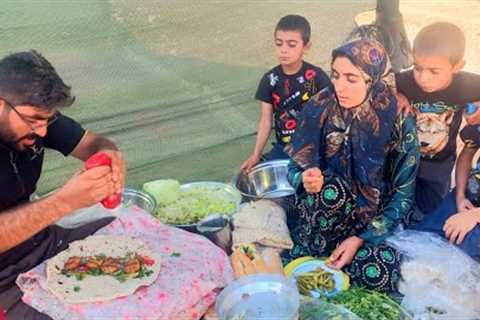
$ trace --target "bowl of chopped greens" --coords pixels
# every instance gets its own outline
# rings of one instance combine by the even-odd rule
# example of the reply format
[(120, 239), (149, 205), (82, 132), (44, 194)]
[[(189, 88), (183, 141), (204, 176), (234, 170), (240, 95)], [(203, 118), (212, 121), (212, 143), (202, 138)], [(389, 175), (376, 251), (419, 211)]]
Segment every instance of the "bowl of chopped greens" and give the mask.
[(185, 184), (181, 184), (175, 180), (157, 180), (143, 184), (143, 190), (153, 196), (156, 201), (157, 205), (154, 215), (164, 223), (174, 225), (178, 227), (193, 231), (199, 221), (211, 215), (217, 214), (230, 216), (236, 212), (241, 202), (241, 194), (231, 186), (227, 184), (218, 182), (194, 182)]

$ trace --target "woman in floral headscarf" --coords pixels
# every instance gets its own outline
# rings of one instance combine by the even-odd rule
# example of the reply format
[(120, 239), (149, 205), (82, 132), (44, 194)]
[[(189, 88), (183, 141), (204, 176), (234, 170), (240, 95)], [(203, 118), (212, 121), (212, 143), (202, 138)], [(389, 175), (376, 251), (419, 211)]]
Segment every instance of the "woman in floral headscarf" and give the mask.
[(368, 288), (384, 291), (395, 291), (399, 273), (400, 255), (395, 249), (383, 244), (383, 240), (391, 233), (411, 207), (413, 200), (414, 182), (418, 166), (419, 149), (414, 120), (397, 113), (393, 73), (383, 47), (375, 40), (359, 39), (333, 50), (331, 81), (334, 86), (320, 92), (306, 104), (291, 144), (286, 148), (292, 159), (289, 168), (288, 179), (296, 189), (298, 216), (295, 226), (291, 231), (295, 246), (283, 256), (287, 261), (302, 256), (329, 256), (329, 265), (334, 268), (343, 269), (349, 274), (354, 282)]

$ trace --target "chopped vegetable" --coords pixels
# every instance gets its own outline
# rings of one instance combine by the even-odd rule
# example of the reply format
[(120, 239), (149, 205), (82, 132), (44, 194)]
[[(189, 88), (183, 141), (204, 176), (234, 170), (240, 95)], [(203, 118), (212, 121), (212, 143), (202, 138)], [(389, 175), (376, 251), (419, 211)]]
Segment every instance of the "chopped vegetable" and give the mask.
[(180, 257), (181, 255), (181, 253), (175, 252), (174, 252), (169, 256), (174, 257)]
[(147, 192), (153, 196), (157, 202), (157, 206), (165, 206), (175, 202), (180, 198), (180, 183), (176, 180), (164, 179), (166, 180), (159, 180), (148, 182), (143, 185), (143, 190)]
[[(161, 201), (157, 208), (157, 212), (155, 214), (162, 222), (172, 224), (182, 224), (195, 223), (211, 214), (233, 214), (236, 208), (236, 204), (230, 200), (228, 194), (221, 188), (193, 187), (186, 191), (181, 191), (175, 202), (171, 202)], [(153, 195), (163, 199), (165, 195), (157, 190), (155, 195), (152, 191), (147, 191)], [(173, 198), (172, 195), (167, 197)]]
[(74, 288), (74, 292), (79, 292), (81, 288), (79, 286), (75, 286)]
[(362, 288), (350, 288), (349, 290), (343, 291), (337, 295), (327, 300), (328, 301), (333, 303), (342, 305), (361, 318), (365, 320), (392, 320), (409, 319), (409, 316), (403, 312), (399, 304), (387, 295), (382, 293)]

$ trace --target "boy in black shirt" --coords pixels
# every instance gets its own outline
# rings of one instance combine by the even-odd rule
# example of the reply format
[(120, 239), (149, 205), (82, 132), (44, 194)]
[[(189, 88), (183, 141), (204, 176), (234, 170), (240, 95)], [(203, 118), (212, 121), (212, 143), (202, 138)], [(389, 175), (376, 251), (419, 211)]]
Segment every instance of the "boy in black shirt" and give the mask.
[(263, 160), (285, 159), (289, 157), (283, 150), (285, 145), (289, 143), (297, 124), (297, 117), (301, 110), (304, 103), (313, 95), (330, 84), (328, 76), (319, 68), (302, 60), (304, 55), (310, 47), (310, 25), (304, 17), (296, 15), (287, 15), (278, 22), (274, 33), (276, 50), (276, 54), (280, 64), (263, 75), (255, 96), (261, 103), (261, 116), (259, 121), (257, 137), (254, 151), (241, 166), (241, 170), (247, 172), (261, 160), (263, 151), (269, 137), (272, 127), (272, 117), (274, 121), (276, 140), (271, 151), (263, 156)]
[[(480, 101), (480, 76), (475, 74), (460, 71), (466, 63), (463, 59), (465, 44), (465, 38), (462, 31), (456, 26), (450, 23), (439, 22), (430, 25), (422, 29), (414, 40), (414, 68), (396, 75), (397, 89), (405, 95), (411, 105), (416, 116), (418, 133), (421, 146), (421, 159), (416, 188), (416, 204), (422, 213), (427, 214), (437, 208), (450, 189), (452, 170), (454, 166), (456, 157), (456, 141), (465, 107), (469, 103)], [(471, 123), (478, 115), (476, 114), (466, 120)]]
[(480, 204), (480, 162), (472, 171), (472, 162), (475, 154), (480, 148), (480, 126), (474, 125), (464, 127), (460, 135), (465, 144), (458, 158), (455, 172), (456, 184), (455, 189), (448, 193), (441, 203), (438, 208), (428, 215), (418, 224), (412, 228), (422, 231), (433, 232), (445, 237), (452, 243), (456, 244), (466, 253), (475, 259), (480, 260), (480, 208), (477, 208)]

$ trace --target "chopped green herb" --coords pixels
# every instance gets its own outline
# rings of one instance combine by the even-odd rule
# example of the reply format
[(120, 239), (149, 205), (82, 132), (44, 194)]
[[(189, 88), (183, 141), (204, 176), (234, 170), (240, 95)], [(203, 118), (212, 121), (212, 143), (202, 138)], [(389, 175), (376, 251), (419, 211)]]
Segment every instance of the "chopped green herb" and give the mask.
[(144, 277), (145, 276), (144, 267), (142, 266), (138, 272), (138, 274), (133, 278), (135, 278), (139, 279)]
[(84, 276), (85, 275), (81, 273), (77, 273), (76, 275), (75, 273), (75, 277), (77, 281), (79, 281), (83, 280)]
[(174, 257), (180, 257), (181, 255), (181, 253), (175, 252), (174, 252), (169, 256)]
[(102, 275), (102, 271), (98, 268), (94, 268), (96, 269), (89, 269), (87, 272), (89, 275), (96, 276)]
[(149, 276), (154, 273), (153, 272), (152, 270), (147, 270), (145, 273), (146, 276)]
[(80, 287), (79, 286), (75, 286), (74, 288), (74, 292), (79, 292), (80, 291)]

